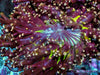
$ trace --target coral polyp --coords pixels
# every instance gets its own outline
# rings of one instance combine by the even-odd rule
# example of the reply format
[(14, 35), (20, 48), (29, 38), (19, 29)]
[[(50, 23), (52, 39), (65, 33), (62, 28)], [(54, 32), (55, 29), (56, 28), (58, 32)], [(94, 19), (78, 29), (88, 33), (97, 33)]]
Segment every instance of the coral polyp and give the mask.
[[(76, 64), (77, 65), (78, 65), (85, 61), (86, 57), (92, 58), (93, 57), (99, 56), (98, 54), (99, 50), (100, 36), (99, 19), (95, 15), (97, 12), (99, 16), (98, 8), (93, 4), (98, 3), (93, 0), (91, 3), (90, 8), (87, 7), (88, 4), (89, 6), (89, 2), (85, 0), (58, 0), (13, 0), (14, 6), (15, 4), (14, 11), (8, 16), (11, 18), (7, 18), (3, 13), (0, 13), (2, 17), (0, 19), (1, 26), (3, 26), (2, 32), (3, 32), (0, 37), (0, 51), (2, 54), (2, 56), (7, 56), (8, 58), (5, 64), (10, 70), (15, 71), (24, 71), (20, 74), (23, 75), (54, 75), (57, 73), (62, 74), (66, 74), (67, 69), (68, 70), (72, 70)], [(80, 7), (78, 7), (78, 3), (80, 3)], [(11, 48), (13, 49), (15, 50), (11, 50)], [(14, 69), (17, 68), (17, 70)]]
[(75, 45), (75, 44), (79, 43), (81, 34), (81, 30), (80, 29), (76, 29), (72, 30), (74, 29), (71, 29), (67, 28), (69, 29), (64, 29), (64, 26), (61, 26), (60, 23), (56, 23), (54, 24), (50, 24), (45, 27), (49, 27), (47, 29), (43, 30), (38, 30), (34, 32), (40, 36), (42, 36), (42, 38), (46, 38), (47, 40), (51, 42), (51, 41), (56, 43), (60, 46), (63, 46), (65, 44), (70, 47)]

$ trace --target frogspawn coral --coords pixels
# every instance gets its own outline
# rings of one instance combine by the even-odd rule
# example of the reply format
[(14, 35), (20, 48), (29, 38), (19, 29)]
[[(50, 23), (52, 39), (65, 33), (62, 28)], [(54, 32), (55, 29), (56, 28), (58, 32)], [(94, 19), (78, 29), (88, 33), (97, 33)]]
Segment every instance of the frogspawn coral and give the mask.
[[(89, 3), (84, 0), (76, 1), (78, 0), (73, 1), (73, 0), (66, 1), (66, 0), (61, 1), (59, 0), (54, 1), (50, 0), (13, 0), (14, 4), (15, 2), (15, 7), (13, 12), (11, 13), (10, 18), (7, 18), (2, 12), (1, 14), (2, 18), (0, 18), (1, 25), (5, 24), (4, 26), (3, 33), (0, 38), (0, 44), (2, 56), (8, 56), (8, 59), (7, 59), (5, 64), (10, 70), (15, 71), (20, 71), (24, 70), (25, 71), (20, 74), (25, 75), (55, 75), (56, 73), (65, 74), (67, 70), (71, 70), (76, 64), (81, 64), (81, 63), (84, 58), (84, 62), (86, 57), (86, 56), (91, 58), (97, 56), (98, 49), (97, 46), (99, 46), (100, 38), (100, 29), (95, 27), (94, 25), (95, 21), (93, 21), (95, 17), (95, 13), (91, 6), (91, 9), (84, 6)], [(80, 3), (80, 8), (77, 7), (77, 3), (81, 2)], [(96, 43), (92, 40), (93, 38), (98, 41)], [(10, 47), (11, 48), (15, 48), (15, 50), (11, 51)], [(16, 70), (14, 70), (14, 68), (19, 68)], [(8, 49), (7, 49), (3, 47), (8, 47)], [(72, 4), (74, 5), (72, 7), (71, 3)], [(93, 10), (92, 11), (88, 11), (91, 10)]]

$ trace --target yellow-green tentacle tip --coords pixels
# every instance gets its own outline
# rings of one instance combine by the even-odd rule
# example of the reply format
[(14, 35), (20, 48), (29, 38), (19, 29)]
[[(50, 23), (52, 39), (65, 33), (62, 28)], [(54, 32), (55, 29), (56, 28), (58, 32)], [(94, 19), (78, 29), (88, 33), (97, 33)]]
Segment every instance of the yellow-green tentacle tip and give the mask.
[(77, 22), (78, 18), (80, 18), (80, 15), (79, 15), (74, 18), (70, 18), (75, 22)]
[(59, 20), (57, 19), (53, 19), (54, 22), (59, 22)]
[(39, 30), (37, 31), (34, 32), (42, 33), (45, 31), (43, 30)]
[(53, 50), (51, 50), (51, 52), (49, 56), (49, 58), (50, 60), (53, 55)]
[(53, 67), (51, 67), (50, 70), (53, 70)]
[(57, 65), (60, 61), (61, 57), (59, 56), (57, 61)]
[(86, 27), (82, 25), (81, 24), (82, 30), (87, 29), (89, 28), (87, 27)]

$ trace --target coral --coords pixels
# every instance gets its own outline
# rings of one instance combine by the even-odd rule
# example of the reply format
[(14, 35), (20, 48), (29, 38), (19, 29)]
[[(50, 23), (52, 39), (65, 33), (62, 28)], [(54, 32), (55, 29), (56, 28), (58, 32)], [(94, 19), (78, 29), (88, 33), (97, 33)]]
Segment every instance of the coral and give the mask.
[[(4, 26), (3, 33), (0, 37), (0, 44), (2, 56), (8, 56), (8, 58), (6, 61), (5, 65), (11, 70), (15, 72), (24, 70), (25, 71), (20, 74), (25, 75), (55, 75), (56, 73), (65, 74), (67, 70), (72, 70), (75, 65), (80, 64), (85, 61), (85, 58), (88, 57), (90, 58), (98, 56), (98, 60), (100, 57), (99, 53), (100, 39), (100, 25), (98, 17), (99, 13), (99, 4), (98, 2), (94, 0), (91, 2), (84, 0), (67, 0), (69, 1), (63, 0), (53, 0), (55, 1), (49, 0), (13, 0), (15, 7), (13, 12), (11, 13), (10, 18), (7, 18), (2, 12), (1, 14), (2, 18), (0, 18), (1, 25), (5, 24)], [(9, 48), (15, 48), (13, 51)], [(4, 48), (1, 47), (8, 47), (8, 49)], [(17, 69), (15, 71), (14, 67), (15, 68)]]

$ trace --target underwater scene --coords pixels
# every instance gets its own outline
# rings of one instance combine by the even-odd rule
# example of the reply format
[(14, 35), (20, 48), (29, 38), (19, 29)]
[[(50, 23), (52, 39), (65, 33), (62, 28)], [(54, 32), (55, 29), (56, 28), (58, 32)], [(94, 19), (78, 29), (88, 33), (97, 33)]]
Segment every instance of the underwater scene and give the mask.
[(100, 0), (0, 0), (0, 75), (100, 75)]

